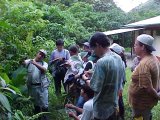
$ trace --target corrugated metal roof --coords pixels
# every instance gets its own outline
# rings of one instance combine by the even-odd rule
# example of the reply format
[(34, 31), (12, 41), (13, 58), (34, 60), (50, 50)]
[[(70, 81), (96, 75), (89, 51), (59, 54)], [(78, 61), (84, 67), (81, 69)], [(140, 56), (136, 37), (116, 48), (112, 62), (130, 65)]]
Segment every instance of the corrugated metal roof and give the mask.
[(129, 29), (118, 29), (105, 32), (102, 32), (107, 35), (111, 35), (121, 33), (133, 31), (141, 29), (142, 29), (144, 28), (131, 29), (127, 28)]
[(158, 17), (155, 17), (144, 20), (133, 23), (125, 25), (123, 26), (130, 28), (144, 27), (155, 26), (160, 25), (160, 16), (156, 16)]

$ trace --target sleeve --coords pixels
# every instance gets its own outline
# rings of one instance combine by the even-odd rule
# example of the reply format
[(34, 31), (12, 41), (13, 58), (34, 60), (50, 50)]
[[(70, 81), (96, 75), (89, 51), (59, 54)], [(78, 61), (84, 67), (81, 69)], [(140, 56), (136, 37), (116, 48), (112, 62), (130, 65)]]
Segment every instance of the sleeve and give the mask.
[(44, 62), (43, 66), (47, 71), (48, 67), (48, 64), (45, 62)]
[(125, 64), (122, 60), (122, 70), (120, 71), (120, 75), (119, 88), (121, 91), (123, 89), (123, 85), (126, 79), (125, 75), (126, 77), (125, 70)]
[(107, 70), (103, 69), (104, 65), (99, 61), (98, 61), (95, 66), (95, 68), (93, 74), (91, 78), (90, 85), (91, 89), (95, 92), (97, 92), (101, 91), (101, 89), (103, 85), (105, 78), (105, 71)]
[(28, 59), (24, 61), (26, 68), (28, 66), (31, 60), (32, 59)]
[(86, 105), (86, 102), (83, 107), (83, 112), (82, 112), (80, 120), (91, 120), (93, 116), (93, 110), (89, 107), (91, 106)]
[(92, 115), (91, 111), (86, 110), (84, 109), (82, 114), (80, 120), (91, 120), (92, 116)]
[(82, 63), (81, 62), (77, 62), (75, 65), (75, 69), (76, 69), (79, 75), (82, 74), (84, 69)]
[(68, 50), (66, 50), (66, 60), (69, 60), (70, 56), (70, 54)]

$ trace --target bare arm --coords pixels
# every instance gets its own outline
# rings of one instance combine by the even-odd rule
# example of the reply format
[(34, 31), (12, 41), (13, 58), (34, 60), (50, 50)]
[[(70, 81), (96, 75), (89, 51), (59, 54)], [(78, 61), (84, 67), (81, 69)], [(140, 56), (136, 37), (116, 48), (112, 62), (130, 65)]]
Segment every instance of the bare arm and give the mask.
[(65, 107), (73, 109), (78, 112), (81, 113), (83, 112), (83, 109), (75, 106), (76, 105), (70, 104), (66, 104)]
[(79, 120), (78, 116), (76, 115), (74, 114), (76, 113), (70, 112), (69, 113), (69, 117), (75, 118), (73, 119), (75, 120)]
[(37, 67), (42, 73), (44, 73), (48, 70), (46, 68), (39, 64), (38, 64), (34, 59), (31, 63)]

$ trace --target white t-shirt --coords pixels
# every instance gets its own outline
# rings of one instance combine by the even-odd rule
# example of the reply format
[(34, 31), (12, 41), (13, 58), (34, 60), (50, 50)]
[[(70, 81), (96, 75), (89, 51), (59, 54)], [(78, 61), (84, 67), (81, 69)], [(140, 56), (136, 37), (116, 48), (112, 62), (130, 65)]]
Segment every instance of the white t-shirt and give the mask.
[(85, 103), (83, 107), (83, 111), (81, 115), (79, 116), (80, 118), (80, 120), (93, 120), (94, 116), (93, 115), (93, 99), (91, 99), (86, 102)]

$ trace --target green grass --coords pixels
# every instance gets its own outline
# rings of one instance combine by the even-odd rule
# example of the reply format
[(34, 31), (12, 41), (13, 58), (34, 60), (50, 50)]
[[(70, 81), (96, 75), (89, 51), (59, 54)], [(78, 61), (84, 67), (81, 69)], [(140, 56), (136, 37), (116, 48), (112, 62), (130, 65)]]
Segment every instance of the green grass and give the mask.
[[(127, 68), (126, 71), (126, 77), (127, 81), (124, 87), (123, 94), (124, 101), (125, 107), (125, 119), (127, 120), (131, 120), (132, 119), (131, 110), (131, 109), (128, 102), (128, 89), (131, 79), (131, 74), (132, 74), (129, 68)], [(153, 119), (151, 120), (160, 120), (160, 105), (158, 102), (157, 106), (156, 106), (152, 109)]]
[(131, 48), (130, 47), (126, 47), (128, 48), (125, 48), (125, 52), (131, 52)]

